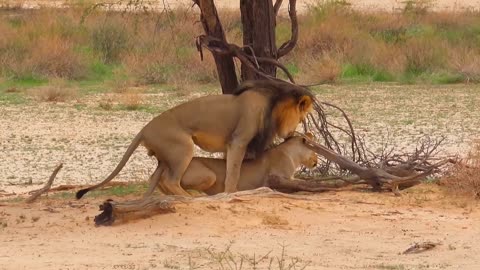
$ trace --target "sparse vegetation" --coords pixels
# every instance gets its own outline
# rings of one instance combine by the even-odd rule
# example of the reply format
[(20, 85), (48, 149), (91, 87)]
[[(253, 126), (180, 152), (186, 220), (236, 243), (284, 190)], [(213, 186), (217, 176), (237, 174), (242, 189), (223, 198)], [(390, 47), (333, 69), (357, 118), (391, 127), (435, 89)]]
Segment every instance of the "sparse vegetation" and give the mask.
[(441, 181), (441, 184), (444, 185), (451, 194), (464, 196), (475, 199), (480, 199), (480, 142), (477, 142), (472, 149), (467, 157), (463, 160), (456, 164), (451, 175)]
[(386, 81), (396, 81), (406, 83), (422, 82), (439, 83), (473, 82), (478, 80), (478, 71), (473, 71), (474, 62), (461, 56), (466, 52), (474, 59), (480, 55), (480, 46), (478, 46), (478, 30), (476, 26), (480, 21), (477, 11), (451, 11), (433, 12), (429, 1), (405, 1), (403, 9), (393, 13), (381, 12), (365, 13), (352, 9), (347, 1), (319, 1), (310, 6), (308, 13), (301, 18), (299, 43), (294, 53), (288, 56), (287, 60), (300, 66), (299, 74), (310, 74), (310, 80), (316, 77), (316, 81), (324, 80), (322, 73), (311, 68), (312, 57), (333, 59), (341, 69), (337, 69), (337, 76), (343, 81), (357, 82)]
[(273, 214), (271, 215), (265, 215), (262, 219), (262, 224), (272, 226), (279, 226), (288, 225), (289, 223), (288, 221), (284, 219), (277, 215)]
[(128, 92), (121, 95), (119, 99), (120, 101), (120, 106), (126, 109), (127, 110), (136, 110), (140, 108), (142, 104), (142, 97), (139, 93), (135, 92)]
[(54, 80), (51, 84), (44, 86), (39, 87), (31, 89), (27, 92), (37, 100), (45, 102), (64, 102), (75, 98), (79, 94), (76, 88), (69, 87), (65, 81), (61, 80)]
[[(232, 249), (233, 241), (222, 251), (217, 251), (212, 248), (206, 248), (206, 255), (203, 255), (200, 251), (202, 258), (208, 258), (209, 262), (208, 264), (211, 269), (228, 270), (257, 269), (280, 270), (308, 269), (309, 262), (297, 257), (292, 257), (287, 254), (285, 245), (281, 245), (281, 253), (277, 256), (271, 255), (272, 251), (262, 256), (249, 255), (233, 252)], [(195, 260), (189, 257), (189, 269), (196, 269)]]
[[(80, 5), (74, 8), (60, 9), (43, 8), (36, 10), (2, 9), (1, 13), (9, 16), (0, 16), (0, 76), (9, 80), (22, 81), (26, 80), (43, 81), (58, 77), (71, 80), (120, 82), (118, 91), (134, 84), (162, 84), (209, 83), (217, 80), (216, 68), (209, 53), (205, 53), (205, 60), (201, 61), (194, 44), (194, 37), (203, 32), (195, 14), (187, 10), (180, 10), (158, 13), (125, 13), (96, 10), (89, 14), (83, 22), (84, 7)], [(306, 13), (299, 15), (300, 34), (297, 48), (282, 61), (304, 83), (327, 82), (386, 82), (395, 81), (403, 83), (425, 82), (438, 84), (480, 81), (480, 13), (474, 10), (432, 11), (429, 1), (405, 1), (403, 9), (391, 13), (379, 12), (365, 13), (352, 9), (347, 1), (318, 1), (310, 5)], [(239, 14), (229, 11), (220, 12), (229, 41), (238, 43), (241, 39), (241, 26)], [(289, 38), (289, 20), (281, 16), (278, 20), (277, 35), (279, 42)]]
[[(148, 187), (148, 183), (135, 183), (120, 183), (113, 186), (108, 186), (104, 189), (96, 190), (91, 192), (89, 196), (94, 198), (101, 197), (109, 197), (113, 196), (118, 197), (122, 197), (132, 195), (138, 195), (144, 193)], [(66, 191), (64, 192), (59, 192), (52, 195), (51, 197), (55, 199), (70, 199), (75, 197), (75, 191)]]

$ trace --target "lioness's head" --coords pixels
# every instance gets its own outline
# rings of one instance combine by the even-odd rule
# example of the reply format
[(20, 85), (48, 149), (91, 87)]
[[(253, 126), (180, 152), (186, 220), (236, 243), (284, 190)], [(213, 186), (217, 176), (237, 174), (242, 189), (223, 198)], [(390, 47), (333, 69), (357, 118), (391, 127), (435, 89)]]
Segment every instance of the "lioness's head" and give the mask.
[[(306, 139), (304, 138), (302, 138), (302, 146), (304, 147), (301, 164), (306, 167), (310, 169), (311, 169), (317, 166), (318, 160), (316, 153), (306, 146)], [(313, 139), (313, 135), (311, 133), (307, 133), (305, 134), (309, 139)]]
[(318, 159), (316, 153), (310, 149), (307, 145), (307, 141), (306, 137), (313, 140), (313, 135), (309, 133), (305, 133), (305, 137), (301, 136), (292, 136), (288, 137), (285, 141), (287, 143), (286, 147), (288, 147), (287, 150), (290, 156), (299, 161), (301, 165), (311, 169), (317, 166)]

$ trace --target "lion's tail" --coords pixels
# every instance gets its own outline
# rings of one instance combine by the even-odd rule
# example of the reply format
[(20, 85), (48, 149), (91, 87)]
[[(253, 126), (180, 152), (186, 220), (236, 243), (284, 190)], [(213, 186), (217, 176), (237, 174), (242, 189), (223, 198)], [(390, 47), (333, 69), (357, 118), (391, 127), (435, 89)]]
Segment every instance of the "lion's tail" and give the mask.
[(114, 170), (105, 180), (98, 184), (92, 186), (85, 189), (79, 190), (76, 194), (76, 198), (79, 199), (81, 198), (88, 192), (104, 185), (110, 181), (115, 177), (116, 177), (126, 164), (129, 159), (133, 153), (140, 144), (142, 140), (142, 132), (139, 132), (135, 138), (133, 140), (125, 153), (122, 158), (122, 159)]

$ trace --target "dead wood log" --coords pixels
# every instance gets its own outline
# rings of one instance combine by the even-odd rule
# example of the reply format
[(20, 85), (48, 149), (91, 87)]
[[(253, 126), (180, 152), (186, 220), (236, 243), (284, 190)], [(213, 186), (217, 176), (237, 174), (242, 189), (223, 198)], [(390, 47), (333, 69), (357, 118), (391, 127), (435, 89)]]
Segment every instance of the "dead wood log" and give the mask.
[(94, 218), (95, 225), (99, 226), (102, 225), (112, 225), (115, 220), (121, 219), (126, 220), (141, 216), (141, 217), (145, 217), (160, 213), (171, 213), (176, 211), (172, 204), (174, 197), (162, 196), (160, 197), (148, 197), (144, 199), (122, 202), (116, 202), (110, 199), (105, 201), (99, 208), (103, 212)]
[(211, 196), (193, 197), (187, 197), (171, 195), (153, 196), (137, 200), (118, 202), (108, 199), (99, 206), (101, 213), (94, 218), (95, 225), (98, 226), (102, 225), (107, 226), (111, 225), (116, 221), (126, 221), (141, 218), (145, 218), (157, 214), (171, 213), (175, 211), (175, 204), (180, 203), (186, 204), (190, 203), (219, 201), (230, 202), (238, 202), (247, 201), (253, 198), (263, 197), (270, 198), (285, 198), (301, 200), (312, 200), (309, 196), (286, 194), (275, 191), (266, 187), (263, 187), (253, 190), (242, 191), (230, 194), (222, 193)]
[(50, 190), (51, 185), (52, 185), (55, 178), (58, 173), (63, 166), (63, 163), (60, 163), (52, 173), (48, 181), (45, 185), (45, 186), (38, 190), (34, 193), (28, 198), (27, 198), (25, 202), (27, 203), (31, 203), (33, 202), (40, 196), (44, 193)]
[(324, 183), (320, 182), (300, 179), (289, 179), (275, 175), (270, 175), (266, 181), (266, 185), (270, 188), (284, 192), (288, 193), (301, 191), (316, 192), (335, 191), (339, 190), (343, 187), (350, 185), (348, 182), (329, 184)]

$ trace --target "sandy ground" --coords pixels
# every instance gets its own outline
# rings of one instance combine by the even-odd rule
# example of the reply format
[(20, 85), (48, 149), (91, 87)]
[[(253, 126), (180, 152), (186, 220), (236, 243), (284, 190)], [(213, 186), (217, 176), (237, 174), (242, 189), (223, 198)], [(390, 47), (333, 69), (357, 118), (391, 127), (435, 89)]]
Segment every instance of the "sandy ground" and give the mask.
[[(97, 206), (103, 200), (87, 198), (81, 201), (48, 199), (44, 197), (32, 205), (17, 203), (1, 203), (0, 208), (0, 269), (219, 269), (466, 269), (480, 269), (480, 215), (478, 205), (468, 204), (453, 206), (437, 188), (426, 185), (412, 188), (400, 198), (387, 194), (375, 194), (355, 191), (309, 195), (309, 200), (278, 198), (251, 198), (247, 201), (231, 203), (225, 202), (206, 202), (176, 206), (176, 212), (117, 224), (111, 227), (93, 227), (93, 217), (99, 213)], [(440, 244), (435, 248), (422, 253), (405, 255), (400, 254), (415, 243), (420, 243), (428, 241)], [(283, 257), (285, 268), (278, 267), (278, 262)], [(254, 258), (257, 262), (265, 256), (255, 268), (251, 265)], [(296, 261), (296, 268), (286, 266)], [(243, 268), (238, 267), (243, 259)]]
[[(158, 93), (142, 94), (143, 104), (154, 108), (152, 112), (107, 110), (101, 109), (98, 105), (108, 99), (119, 100), (118, 94), (92, 94), (64, 103), (41, 103), (33, 101), (18, 105), (0, 104), (0, 193), (23, 192), (37, 188), (46, 181), (54, 168), (60, 163), (64, 163), (64, 167), (57, 177), (55, 184), (82, 184), (98, 182), (109, 174), (120, 160), (131, 140), (142, 127), (158, 113), (183, 101), (209, 93), (201, 92), (181, 96), (171, 90)], [(386, 140), (399, 149), (405, 148), (414, 150), (416, 139), (426, 134), (447, 136), (443, 154), (456, 154), (465, 155), (474, 139), (479, 139), (480, 129), (480, 111), (477, 107), (480, 102), (479, 88), (475, 85), (425, 86), (375, 85), (366, 85), (322, 86), (318, 92), (318, 98), (341, 106), (349, 115), (359, 133), (364, 133), (370, 146), (376, 152)], [(143, 147), (140, 147), (116, 179), (122, 181), (145, 181), (155, 168), (155, 161), (147, 156)]]
[[(96, 95), (68, 103), (50, 104), (32, 102), (25, 105), (0, 105), (0, 269), (266, 269), (480, 269), (480, 215), (478, 204), (444, 198), (437, 186), (423, 185), (404, 192), (403, 198), (395, 198), (390, 193), (374, 194), (357, 191), (310, 195), (308, 200), (277, 198), (252, 198), (248, 201), (232, 203), (212, 202), (177, 206), (177, 212), (118, 224), (112, 227), (93, 227), (93, 217), (98, 214), (98, 206), (105, 198), (87, 198), (83, 200), (43, 198), (32, 205), (14, 203), (13, 194), (37, 188), (46, 180), (56, 164), (63, 162), (66, 166), (58, 176), (56, 184), (82, 184), (95, 182), (112, 170), (133, 136), (154, 114), (144, 112), (106, 111), (98, 110), (98, 104), (106, 96)], [(480, 133), (479, 89), (474, 86), (411, 87), (401, 86), (378, 87), (374, 86), (341, 86), (323, 89), (319, 97), (340, 105), (350, 113), (357, 127), (368, 135), (375, 144), (391, 136), (394, 144), (411, 148), (413, 138), (426, 133), (447, 135), (446, 153), (465, 153), (469, 145)], [(148, 177), (155, 163), (138, 150), (118, 179), (143, 181)], [(145, 100), (158, 107), (159, 112), (193, 96), (171, 98), (174, 94), (149, 94)], [(394, 9), (399, 1), (363, 1), (351, 1), (358, 9)], [(414, 244), (430, 240), (440, 245), (423, 253), (406, 255), (400, 254)], [(444, 1), (437, 1), (437, 8), (480, 7), (480, 1)], [(234, 7), (239, 1), (217, 1), (220, 7)], [(259, 262), (254, 268), (251, 261)], [(348, 102), (359, 99), (364, 102)], [(295, 261), (295, 268), (289, 267)]]
[[(257, 198), (237, 203), (215, 202), (178, 205), (176, 213), (155, 216), (110, 227), (93, 227), (93, 217), (98, 214), (98, 205), (108, 197), (88, 198), (77, 202), (70, 193), (64, 200), (44, 197), (32, 205), (17, 203), (13, 192), (20, 193), (37, 188), (46, 181), (54, 167), (62, 161), (66, 167), (57, 175), (56, 184), (83, 184), (97, 182), (111, 171), (120, 159), (130, 141), (142, 126), (156, 114), (181, 102), (208, 93), (204, 92), (181, 93), (170, 91), (142, 94), (144, 106), (155, 106), (153, 112), (105, 110), (98, 106), (107, 99), (120, 100), (113, 94), (90, 94), (65, 103), (41, 103), (31, 100), (23, 104), (0, 104), (0, 269), (238, 269), (243, 259), (243, 269), (305, 269), (372, 269), (480, 269), (480, 215), (478, 203), (455, 201), (444, 197), (437, 186), (425, 185), (405, 191), (402, 198), (393, 197), (390, 193), (378, 194), (356, 191), (310, 195), (308, 200), (277, 198)], [(392, 133), (394, 144), (407, 147), (416, 136), (427, 133), (444, 134), (448, 139), (447, 152), (463, 152), (480, 133), (479, 91), (476, 85), (422, 86), (375, 85), (323, 86), (317, 92), (319, 99), (339, 104), (348, 112), (359, 130), (366, 132), (373, 142), (380, 142)], [(145, 181), (156, 164), (145, 155), (145, 150), (138, 150), (116, 180)], [(426, 241), (440, 243), (435, 249), (417, 254), (405, 255), (399, 254), (415, 243)], [(278, 267), (282, 257), (286, 264), (296, 263), (296, 268)], [(250, 263), (264, 257), (255, 268)], [(128, 198), (139, 198), (139, 193)]]

